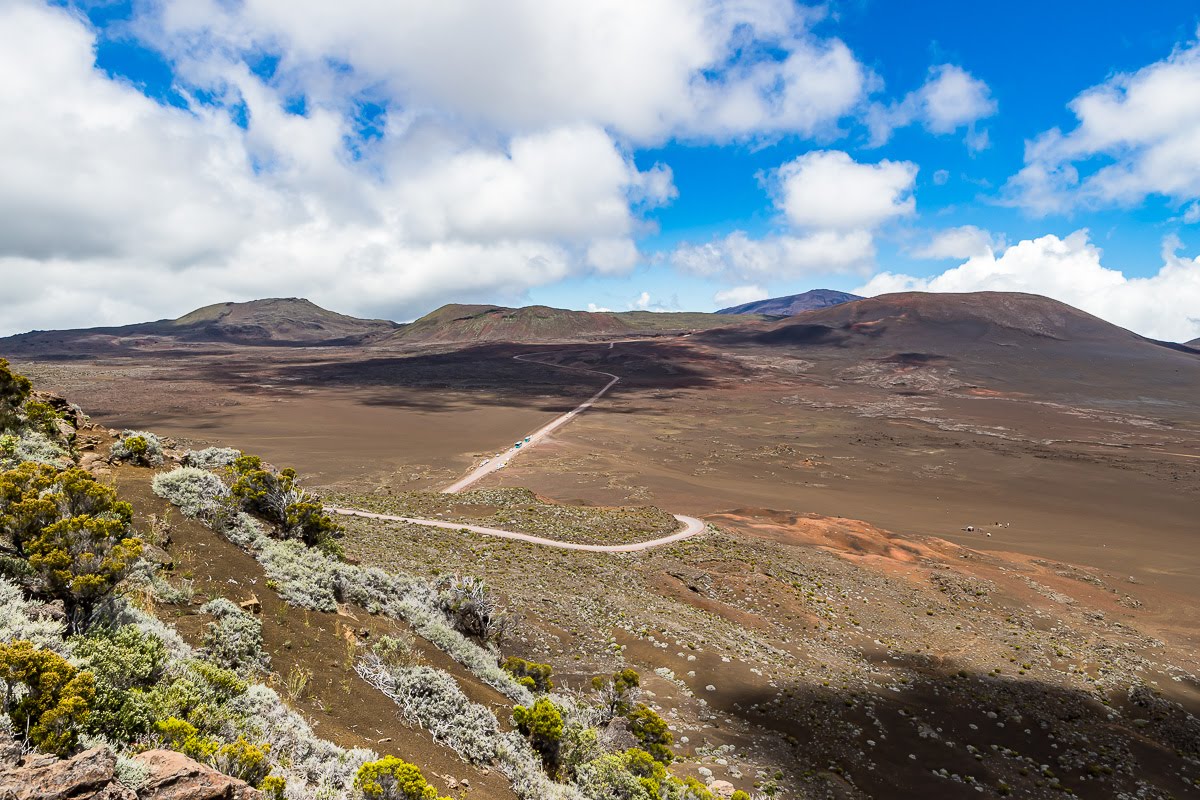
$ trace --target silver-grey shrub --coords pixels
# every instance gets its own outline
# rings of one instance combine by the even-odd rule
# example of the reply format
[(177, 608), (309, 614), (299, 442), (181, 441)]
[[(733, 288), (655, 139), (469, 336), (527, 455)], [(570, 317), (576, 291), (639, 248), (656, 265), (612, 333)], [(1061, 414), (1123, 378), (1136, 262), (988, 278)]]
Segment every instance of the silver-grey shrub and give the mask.
[(490, 764), (495, 761), (501, 732), (495, 716), (487, 708), (468, 699), (451, 676), (439, 670), (425, 666), (390, 668), (373, 654), (368, 654), (356, 664), (356, 669), (362, 677), (394, 701), (405, 717), (430, 732), (435, 740), (449, 747), (473, 764)]
[[(119, 435), (119, 440), (112, 445), (110, 452), (110, 459), (114, 461), (135, 460), (150, 466), (155, 466), (163, 464), (163, 447), (160, 439), (156, 434), (145, 431), (125, 430)], [(140, 437), (146, 442), (147, 448), (145, 454), (140, 456), (131, 451), (126, 444), (127, 440), (134, 437)]]
[(228, 487), (213, 473), (197, 467), (179, 467), (169, 472), (156, 474), (152, 480), (152, 490), (159, 496), (178, 506), (185, 516), (210, 518), (222, 508), (230, 494)]
[(288, 780), (288, 798), (312, 797), (341, 798), (353, 796), (352, 781), (361, 765), (378, 757), (376, 753), (364, 748), (344, 749), (315, 735), (307, 721), (286, 705), (274, 690), (262, 684), (252, 684), (245, 693), (233, 701), (233, 707), (239, 717), (248, 720), (250, 738), (270, 744), (272, 761), (277, 763), (276, 772)]
[(251, 675), (268, 667), (269, 659), (263, 648), (262, 621), (243, 611), (227, 598), (215, 598), (200, 608), (200, 612), (215, 617), (215, 622), (209, 624), (204, 635), (202, 652), (208, 659), (241, 675)]
[(7, 643), (20, 640), (31, 641), (36, 645), (63, 653), (65, 649), (63, 638), (64, 627), (60, 622), (37, 615), (35, 606), (26, 600), (20, 587), (0, 576), (0, 642)]
[(183, 457), (183, 465), (188, 466), (205, 469), (216, 469), (231, 465), (243, 453), (233, 448), (209, 447), (201, 450), (188, 450)]

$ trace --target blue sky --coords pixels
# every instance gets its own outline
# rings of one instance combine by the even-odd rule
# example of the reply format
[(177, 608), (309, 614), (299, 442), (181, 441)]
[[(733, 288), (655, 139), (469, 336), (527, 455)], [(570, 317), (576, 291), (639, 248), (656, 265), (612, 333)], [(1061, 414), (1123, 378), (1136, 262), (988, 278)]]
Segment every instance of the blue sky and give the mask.
[(10, 1), (0, 6), (0, 61), (0, 198), (0, 267), (13, 289), (0, 302), (3, 332), (172, 317), (206, 302), (298, 295), (347, 313), (409, 319), (445, 302), (541, 303), (574, 308), (701, 310), (820, 286), (865, 292), (999, 289), (1045, 293), (1148, 335), (1185, 341), (1200, 334), (1200, 109), (1200, 9), (1187, 2), (1069, 4), (850, 1), (811, 6), (775, 1), (658, 0), (552, 4), (521, 0), (474, 6), (381, 0), (246, 0)]

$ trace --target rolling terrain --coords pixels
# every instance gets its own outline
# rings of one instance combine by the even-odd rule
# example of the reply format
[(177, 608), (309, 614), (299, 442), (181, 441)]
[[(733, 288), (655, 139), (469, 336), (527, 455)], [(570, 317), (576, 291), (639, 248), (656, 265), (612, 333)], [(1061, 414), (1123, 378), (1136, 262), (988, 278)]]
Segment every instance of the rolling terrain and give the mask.
[(43, 354), (61, 358), (146, 349), (166, 349), (174, 346), (194, 348), (200, 345), (294, 346), (342, 346), (358, 344), (383, 336), (399, 327), (396, 323), (380, 320), (364, 320), (332, 312), (301, 298), (274, 298), (241, 303), (221, 303), (201, 308), (176, 319), (122, 326), (63, 331), (35, 331), (0, 339), (0, 349), (9, 354)]
[(445, 306), (401, 328), (382, 344), (492, 342), (576, 341), (582, 339), (689, 332), (729, 324), (727, 319), (711, 314), (694, 313), (618, 312), (585, 312), (534, 306), (514, 309), (494, 306), (470, 306), (453, 304)]
[[(69, 359), (10, 355), (38, 384), (81, 400), (100, 425), (153, 430), (186, 446), (229, 445), (298, 467), (308, 486), (338, 505), (372, 514), (346, 518), (345, 550), (355, 564), (428, 576), (461, 573), (483, 577), (521, 617), (503, 652), (553, 665), (560, 689), (585, 695), (591, 678), (629, 665), (643, 675), (645, 695), (675, 732), (678, 773), (787, 798), (933, 797), (1185, 797), (1200, 781), (1200, 551), (1194, 514), (1200, 498), (1200, 354), (1141, 337), (1062, 304), (1029, 294), (887, 295), (774, 319), (699, 319), (648, 337), (624, 316), (457, 306), (354, 344), (312, 349), (225, 341), (165, 358), (153, 349), (98, 350)], [(466, 767), (423, 730), (389, 721), (376, 695), (338, 664), (338, 625), (385, 626), (360, 608), (300, 620), (271, 600), (264, 630), (273, 659), (286, 666), (320, 663), (318, 689), (300, 706), (344, 746), (388, 740), (446, 774), (469, 775), (475, 798), (508, 797), (496, 773)], [(212, 531), (180, 525), (181, 554), (208, 591), (229, 592), (260, 568)], [(637, 552), (591, 552), (577, 548), (656, 541), (672, 531), (671, 512), (700, 518), (704, 532)], [(502, 710), (505, 701), (430, 646), (421, 651), (483, 703)], [(163, 513), (139, 486), (151, 471), (121, 466), (116, 476), (149, 512)], [(513, 442), (542, 433), (535, 448), (491, 470)], [(468, 493), (447, 496), (436, 490), (478, 476)], [(199, 630), (192, 610), (177, 611), (182, 630)]]

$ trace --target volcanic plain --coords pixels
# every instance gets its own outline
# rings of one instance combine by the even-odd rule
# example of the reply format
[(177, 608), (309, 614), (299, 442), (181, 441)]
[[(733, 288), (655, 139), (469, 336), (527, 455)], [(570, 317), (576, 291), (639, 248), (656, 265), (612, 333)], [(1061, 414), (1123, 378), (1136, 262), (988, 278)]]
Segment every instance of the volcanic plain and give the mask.
[[(683, 772), (785, 797), (1060, 797), (1180, 797), (1200, 794), (1200, 520), (1200, 351), (1143, 339), (1052, 301), (1020, 295), (895, 295), (773, 320), (727, 320), (727, 327), (661, 323), (653, 330), (540, 335), (525, 341), (454, 341), (445, 333), (410, 341), (388, 329), (350, 341), (264, 345), (167, 337), (106, 340), (96, 348), (52, 339), (0, 350), (39, 385), (79, 401), (102, 426), (151, 430), (187, 446), (233, 446), (298, 469), (308, 487), (334, 503), (390, 513), (511, 526), (565, 541), (628, 542), (669, 531), (671, 512), (701, 517), (709, 526), (704, 535), (639, 554), (578, 553), (403, 523), (348, 518), (344, 549), (358, 562), (426, 574), (460, 572), (483, 576), (521, 617), (508, 650), (553, 666), (562, 686), (584, 690), (589, 679), (629, 664), (643, 674), (648, 697), (674, 727)], [(595, 393), (608, 380), (579, 367), (621, 377), (596, 405), (463, 495), (447, 500), (433, 493)]]

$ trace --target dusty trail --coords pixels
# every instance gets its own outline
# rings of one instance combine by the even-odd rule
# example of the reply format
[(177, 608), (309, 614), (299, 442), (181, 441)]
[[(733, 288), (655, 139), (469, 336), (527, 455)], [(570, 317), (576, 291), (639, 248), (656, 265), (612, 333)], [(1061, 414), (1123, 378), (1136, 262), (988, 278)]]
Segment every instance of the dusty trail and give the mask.
[[(621, 545), (592, 545), (558, 541), (522, 533), (483, 526), (382, 514), (355, 509), (338, 507), (326, 507), (330, 511), (341, 515), (409, 523), (460, 531), (464, 530), (480, 534), (505, 538), (563, 549), (592, 552), (637, 552), (664, 545), (692, 537), (704, 531), (704, 523), (697, 518), (676, 514), (671, 515), (684, 526), (674, 534), (648, 541)], [(460, 492), (486, 476), (506, 466), (512, 459), (532, 447), (591, 407), (619, 381), (620, 377), (611, 373), (579, 367), (551, 364), (531, 359), (532, 354), (515, 355), (513, 359), (571, 371), (600, 375), (610, 378), (609, 382), (574, 409), (557, 417), (496, 457), (485, 461), (463, 478), (441, 491), (452, 494)], [(615, 343), (610, 342), (608, 349), (613, 350)]]
[(344, 515), (380, 520), (405, 522), (457, 531), (465, 531), (569, 550), (612, 553), (641, 551), (689, 538), (703, 531), (704, 523), (698, 519), (681, 515), (673, 515), (684, 527), (679, 531), (663, 538), (629, 544), (615, 545), (597, 545), (566, 542), (548, 539), (527, 534), (488, 527), (442, 520), (430, 520), (383, 514), (338, 507), (326, 507), (330, 511)]

